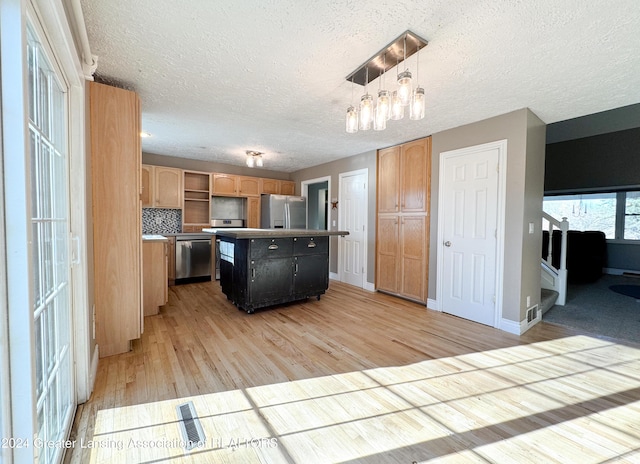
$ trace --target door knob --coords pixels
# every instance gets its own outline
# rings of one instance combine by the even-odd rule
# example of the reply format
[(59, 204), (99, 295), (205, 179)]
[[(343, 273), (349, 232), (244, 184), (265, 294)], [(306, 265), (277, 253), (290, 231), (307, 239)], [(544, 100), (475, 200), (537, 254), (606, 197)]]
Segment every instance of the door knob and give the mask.
[(451, 242), (449, 241), (445, 241), (444, 244), (446, 247), (450, 247), (451, 246)]

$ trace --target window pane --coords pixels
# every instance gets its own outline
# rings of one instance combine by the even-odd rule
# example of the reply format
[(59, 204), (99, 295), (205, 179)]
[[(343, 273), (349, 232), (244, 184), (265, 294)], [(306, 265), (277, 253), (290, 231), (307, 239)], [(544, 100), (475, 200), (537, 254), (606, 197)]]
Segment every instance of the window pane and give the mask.
[(631, 240), (640, 240), (640, 192), (626, 192), (625, 211), (624, 239)]
[(569, 230), (590, 231), (601, 231), (605, 233), (607, 239), (615, 239), (616, 203), (616, 193), (604, 193), (602, 194), (574, 195), (553, 196), (544, 198), (543, 207), (545, 212), (560, 220), (564, 217), (569, 221)]

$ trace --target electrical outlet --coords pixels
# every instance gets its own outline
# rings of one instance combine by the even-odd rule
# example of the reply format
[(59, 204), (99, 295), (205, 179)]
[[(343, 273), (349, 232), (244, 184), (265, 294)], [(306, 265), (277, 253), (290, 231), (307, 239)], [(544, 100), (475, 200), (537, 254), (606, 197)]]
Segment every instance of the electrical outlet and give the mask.
[(526, 298), (526, 306), (528, 309), (531, 305), (531, 298), (532, 297), (528, 296)]

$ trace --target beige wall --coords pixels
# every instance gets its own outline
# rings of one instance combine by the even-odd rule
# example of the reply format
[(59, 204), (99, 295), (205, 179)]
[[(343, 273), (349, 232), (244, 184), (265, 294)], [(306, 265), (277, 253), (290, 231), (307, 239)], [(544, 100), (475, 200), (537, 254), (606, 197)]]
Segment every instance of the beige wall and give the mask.
[[(375, 230), (376, 208), (376, 151), (371, 151), (299, 171), (292, 173), (291, 180), (296, 181), (296, 193), (300, 195), (301, 182), (307, 180), (329, 176), (331, 177), (331, 191), (328, 198), (339, 198), (339, 174), (348, 172), (368, 168), (368, 217), (367, 228), (368, 232), (367, 241), (367, 282), (373, 283), (375, 279)], [(339, 237), (332, 237), (330, 248), (330, 271), (334, 273), (338, 271), (337, 267), (338, 241)], [(338, 225), (338, 212), (340, 204), (337, 209), (331, 209), (329, 218), (330, 224), (335, 220)]]
[[(432, 178), (430, 256), (429, 269), (429, 299), (437, 299), (437, 254), (440, 247), (432, 245), (437, 243), (438, 196), (439, 182), (438, 178), (440, 153), (504, 139), (507, 139), (507, 169), (506, 192), (504, 270), (503, 319), (519, 322), (524, 319), (526, 296), (530, 296), (532, 305), (540, 301), (540, 263), (541, 247), (540, 216), (544, 177), (544, 159), (545, 127), (543, 122), (528, 109), (521, 110), (434, 134), (432, 140)], [(528, 234), (528, 222), (534, 222), (535, 234)]]

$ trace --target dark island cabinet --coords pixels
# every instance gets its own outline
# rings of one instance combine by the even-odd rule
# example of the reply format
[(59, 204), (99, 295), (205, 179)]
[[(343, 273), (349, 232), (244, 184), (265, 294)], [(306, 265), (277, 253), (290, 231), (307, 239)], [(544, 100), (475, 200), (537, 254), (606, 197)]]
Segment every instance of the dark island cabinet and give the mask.
[(314, 296), (319, 299), (328, 287), (329, 263), (329, 236), (310, 236), (306, 235), (302, 237), (252, 238), (239, 238), (220, 236), (220, 249), (221, 253), (220, 278), (223, 293), (236, 305), (248, 313), (252, 313), (259, 308), (307, 298)]

